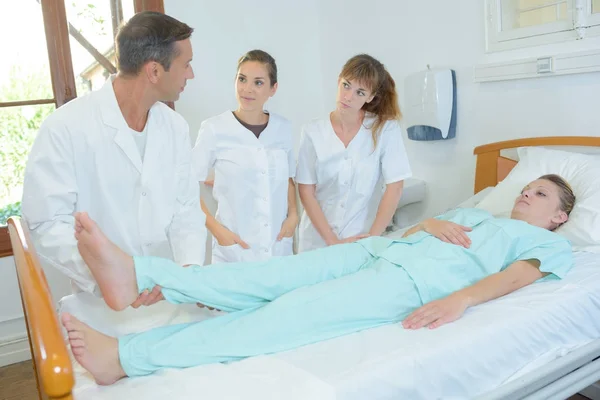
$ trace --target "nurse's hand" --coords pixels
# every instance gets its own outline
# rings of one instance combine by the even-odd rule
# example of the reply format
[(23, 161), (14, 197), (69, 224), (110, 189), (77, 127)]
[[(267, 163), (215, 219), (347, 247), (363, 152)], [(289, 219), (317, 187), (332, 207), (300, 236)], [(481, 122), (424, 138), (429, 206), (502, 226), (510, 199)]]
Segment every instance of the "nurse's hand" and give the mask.
[(291, 215), (286, 218), (283, 223), (280, 231), (277, 237), (277, 241), (281, 241), (285, 237), (293, 237), (298, 223), (298, 217), (295, 215)]
[(419, 329), (426, 326), (430, 329), (434, 329), (442, 325), (456, 320), (460, 318), (468, 307), (468, 300), (466, 296), (458, 292), (449, 295), (445, 298), (433, 301), (419, 308), (409, 315), (402, 323), (404, 329)]
[(472, 228), (460, 225), (453, 222), (431, 218), (423, 222), (423, 230), (428, 233), (445, 242), (469, 248), (472, 242), (465, 232), (471, 232)]
[(161, 286), (155, 286), (152, 291), (144, 290), (138, 297), (131, 305), (134, 308), (138, 308), (143, 305), (145, 306), (149, 306), (158, 302), (165, 299), (161, 291)]
[(231, 246), (235, 244), (239, 244), (243, 249), (248, 249), (251, 247), (247, 243), (242, 240), (238, 235), (226, 228), (222, 227), (215, 236), (219, 245), (222, 246)]
[(360, 234), (358, 235), (357, 235), (342, 239), (337, 238), (330, 242), (325, 243), (329, 246), (340, 244), (351, 243), (372, 236), (369, 234)]

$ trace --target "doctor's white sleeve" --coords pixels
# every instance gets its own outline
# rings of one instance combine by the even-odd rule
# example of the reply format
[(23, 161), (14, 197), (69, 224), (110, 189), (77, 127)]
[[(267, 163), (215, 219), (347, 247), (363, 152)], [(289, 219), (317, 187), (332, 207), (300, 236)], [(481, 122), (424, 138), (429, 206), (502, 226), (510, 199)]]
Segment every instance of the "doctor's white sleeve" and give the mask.
[(205, 224), (205, 216), (200, 207), (200, 194), (197, 175), (191, 166), (192, 154), (188, 130), (186, 128), (184, 137), (178, 142), (178, 164), (176, 168), (177, 178), (175, 211), (167, 233), (175, 261), (181, 265), (204, 265), (207, 234)]
[(214, 133), (211, 127), (204, 121), (201, 125), (195, 145), (192, 152), (192, 171), (198, 182), (202, 182), (206, 180), (209, 173), (210, 169), (214, 167), (215, 161), (215, 152), (216, 146)]
[(317, 184), (317, 176), (316, 169), (317, 157), (314, 145), (306, 129), (303, 129), (298, 157), (296, 176), (296, 182), (299, 184)]
[(51, 265), (66, 275), (82, 291), (99, 294), (95, 280), (79, 253), (74, 235), (74, 215), (78, 192), (72, 143), (68, 131), (62, 128), (54, 129), (48, 127), (49, 123), (44, 123), (40, 129), (29, 156), (25, 172), (22, 203), (22, 217), (28, 225), (36, 251), (43, 265)]
[(380, 137), (382, 147), (381, 160), (382, 172), (385, 184), (393, 183), (412, 177), (412, 172), (402, 138), (402, 131), (397, 121), (389, 121), (384, 127)]

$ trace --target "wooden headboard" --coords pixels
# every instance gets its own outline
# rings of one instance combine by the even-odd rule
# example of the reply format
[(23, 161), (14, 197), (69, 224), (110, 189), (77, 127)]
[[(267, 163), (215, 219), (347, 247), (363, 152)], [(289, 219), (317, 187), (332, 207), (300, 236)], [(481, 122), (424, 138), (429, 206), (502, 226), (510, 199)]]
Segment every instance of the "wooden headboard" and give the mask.
[(17, 217), (11, 217), (8, 221), (8, 228), (14, 255), (22, 303), (40, 400), (50, 399), (71, 400), (74, 383), (74, 378), (71, 360), (60, 327), (56, 310), (46, 278), (34, 248), (32, 244), (27, 226)]
[(600, 147), (600, 137), (572, 136), (559, 136), (555, 137), (547, 137), (527, 138), (493, 143), (479, 146), (474, 149), (474, 153), (477, 157), (475, 176), (475, 183), (474, 192), (476, 193), (490, 186), (494, 186), (499, 182), (503, 180), (517, 163), (517, 161), (501, 156), (500, 153), (502, 150), (511, 149), (522, 147), (545, 146), (569, 146)]

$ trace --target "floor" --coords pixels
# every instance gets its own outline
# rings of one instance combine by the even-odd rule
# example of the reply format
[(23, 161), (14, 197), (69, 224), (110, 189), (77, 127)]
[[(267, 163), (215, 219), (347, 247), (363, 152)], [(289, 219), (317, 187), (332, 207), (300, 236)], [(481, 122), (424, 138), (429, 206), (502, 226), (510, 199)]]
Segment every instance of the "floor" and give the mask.
[[(0, 400), (38, 400), (35, 381), (32, 365), (30, 361), (23, 362), (0, 368)], [(576, 395), (569, 398), (568, 400), (588, 400), (586, 396)]]
[(37, 394), (35, 378), (32, 365), (30, 361), (27, 361), (0, 368), (0, 400), (34, 400), (38, 399)]

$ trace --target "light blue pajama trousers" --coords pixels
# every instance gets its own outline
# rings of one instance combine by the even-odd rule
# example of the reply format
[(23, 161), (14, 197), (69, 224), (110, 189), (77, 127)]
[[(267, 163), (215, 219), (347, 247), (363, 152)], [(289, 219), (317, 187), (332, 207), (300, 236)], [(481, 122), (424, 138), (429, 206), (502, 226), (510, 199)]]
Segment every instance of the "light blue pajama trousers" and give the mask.
[(201, 303), (230, 313), (225, 315), (194, 323), (166, 326), (118, 338), (120, 363), (128, 376), (146, 375), (163, 368), (180, 368), (242, 359), (251, 356), (278, 352), (370, 328), (400, 321), (422, 304), (416, 287), (404, 269), (385, 260), (373, 256), (358, 243), (328, 247), (287, 257), (276, 257), (264, 262), (219, 264), (220, 265), (182, 267), (169, 260), (150, 257), (138, 257), (134, 259), (139, 292), (160, 285), (166, 300), (172, 303)]

